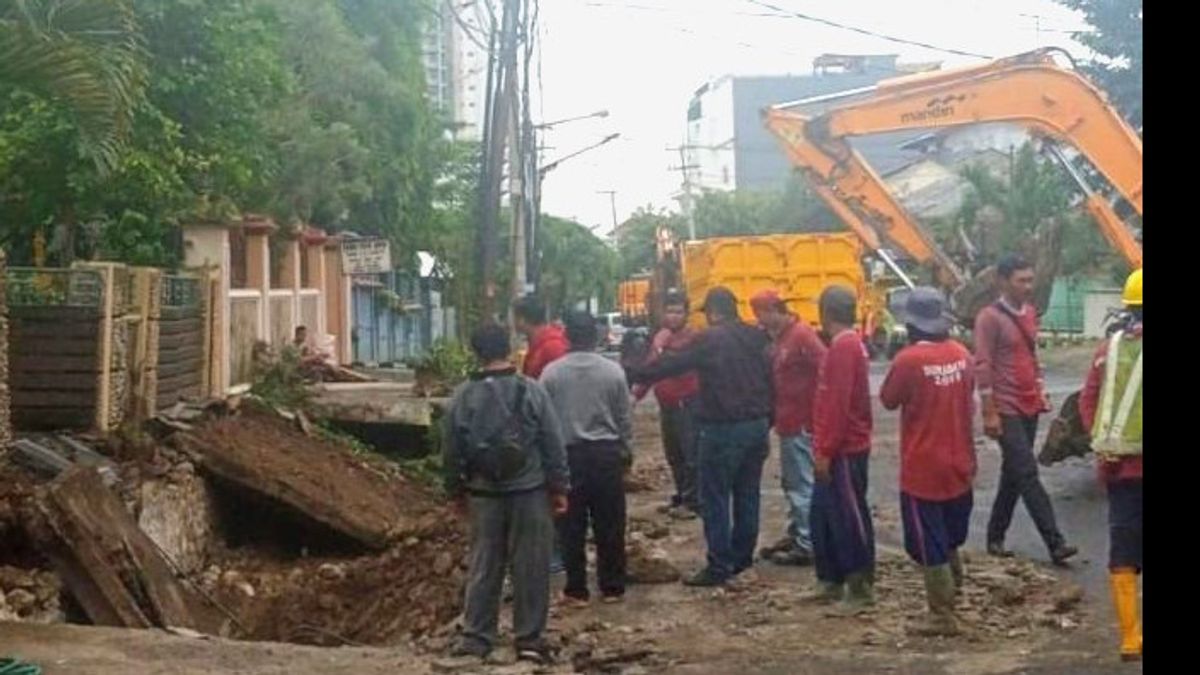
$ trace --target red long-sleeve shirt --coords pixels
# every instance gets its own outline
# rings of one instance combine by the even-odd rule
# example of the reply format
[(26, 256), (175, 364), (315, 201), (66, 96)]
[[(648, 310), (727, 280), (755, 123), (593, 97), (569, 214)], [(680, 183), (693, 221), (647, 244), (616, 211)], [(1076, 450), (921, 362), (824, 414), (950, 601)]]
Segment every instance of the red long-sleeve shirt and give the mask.
[(900, 483), (902, 492), (923, 500), (944, 501), (959, 497), (971, 489), (976, 467), (973, 438), (974, 393), (973, 360), (967, 349), (956, 341), (947, 340), (940, 342), (919, 342), (905, 348), (897, 354), (881, 388), (880, 399), (885, 408), (892, 410), (901, 407), (901, 452)]
[(536, 330), (529, 342), (529, 349), (524, 361), (522, 370), (524, 375), (533, 379), (539, 379), (546, 366), (565, 355), (569, 350), (569, 343), (566, 337), (563, 327), (557, 324), (546, 324)]
[[(652, 387), (660, 407), (673, 408), (699, 394), (699, 377), (696, 371), (691, 371), (682, 375), (661, 380)], [(683, 351), (694, 342), (697, 334), (694, 330), (686, 326), (677, 332), (664, 328), (657, 333), (652, 341), (650, 358), (646, 364), (653, 363), (662, 356)], [(634, 395), (640, 400), (646, 394), (646, 386), (638, 385), (634, 387)]]
[(993, 303), (980, 311), (976, 319), (974, 334), (975, 344), (976, 384), (981, 395), (991, 395), (1000, 414), (1019, 416), (1033, 416), (1043, 412), (1042, 377), (1036, 354), (1030, 347), (1030, 341), (1036, 341), (1038, 330), (1036, 313), (1032, 305), (1026, 304), (1016, 313), (1018, 321), (1014, 321)]
[[(1104, 341), (1096, 352), (1083, 389), (1079, 399), (1079, 409), (1081, 420), (1090, 435), (1098, 407), (1101, 390), (1105, 376), (1108, 342)], [(1141, 456), (1131, 456), (1112, 460), (1098, 458), (1097, 466), (1101, 479), (1107, 483), (1119, 480), (1138, 479), (1143, 478), (1143, 465)], [(1142, 325), (1138, 324), (1126, 334), (1126, 339), (1142, 340)]]
[(865, 345), (853, 330), (846, 330), (834, 337), (819, 370), (817, 391), (814, 403), (814, 454), (829, 459), (868, 452), (871, 446), (872, 418), (868, 379), (869, 359)]
[(793, 436), (805, 431), (811, 432), (813, 424), (813, 406), (820, 366), (827, 350), (814, 331), (804, 322), (793, 317), (791, 321), (775, 340), (771, 348), (775, 415), (774, 422), (777, 433), (781, 436)]

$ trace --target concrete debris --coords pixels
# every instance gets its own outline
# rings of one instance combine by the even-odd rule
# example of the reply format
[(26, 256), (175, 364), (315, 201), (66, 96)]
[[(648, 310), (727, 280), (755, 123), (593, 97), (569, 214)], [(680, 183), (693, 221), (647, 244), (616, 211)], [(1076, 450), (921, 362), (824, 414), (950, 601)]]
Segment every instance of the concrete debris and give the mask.
[(172, 625), (212, 632), (220, 630), (214, 616), (204, 612), (201, 600), (175, 578), (173, 570), (156, 545), (138, 527), (131, 515), (114, 493), (107, 488), (96, 470), (74, 467), (40, 491), (30, 532), (90, 619), (96, 624), (141, 628)]
[(670, 560), (665, 551), (653, 543), (640, 532), (634, 532), (628, 537), (626, 547), (627, 575), (632, 583), (647, 584), (656, 584), (677, 582), (681, 577), (681, 572)]

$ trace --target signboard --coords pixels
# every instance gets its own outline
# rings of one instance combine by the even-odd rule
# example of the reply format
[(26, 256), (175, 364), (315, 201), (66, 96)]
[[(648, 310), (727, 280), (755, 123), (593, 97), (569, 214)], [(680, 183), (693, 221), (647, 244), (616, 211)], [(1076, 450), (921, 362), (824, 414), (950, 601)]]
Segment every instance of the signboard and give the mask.
[(344, 273), (350, 275), (383, 273), (388, 272), (392, 269), (390, 254), (390, 242), (385, 239), (347, 239), (342, 241), (341, 248)]

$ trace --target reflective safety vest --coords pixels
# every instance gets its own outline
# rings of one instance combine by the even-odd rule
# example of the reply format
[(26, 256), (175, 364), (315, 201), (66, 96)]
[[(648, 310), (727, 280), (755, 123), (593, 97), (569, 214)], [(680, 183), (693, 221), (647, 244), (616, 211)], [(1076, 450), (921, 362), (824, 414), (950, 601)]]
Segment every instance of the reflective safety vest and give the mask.
[(1100, 400), (1092, 430), (1092, 448), (1097, 455), (1127, 456), (1142, 455), (1142, 339), (1124, 339), (1125, 331), (1118, 331), (1110, 339), (1106, 355), (1105, 372), (1100, 395)]

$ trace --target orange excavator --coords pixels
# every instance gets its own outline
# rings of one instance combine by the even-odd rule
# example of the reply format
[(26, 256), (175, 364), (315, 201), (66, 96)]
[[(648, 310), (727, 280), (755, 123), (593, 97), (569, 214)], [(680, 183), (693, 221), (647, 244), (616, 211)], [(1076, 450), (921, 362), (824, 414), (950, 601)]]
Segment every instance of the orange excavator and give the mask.
[[(1059, 148), (1060, 142), (1072, 146), (1085, 157), (1140, 217), (1142, 210), (1142, 140), (1107, 102), (1103, 94), (1074, 70), (1059, 66), (1052, 56), (1056, 49), (1044, 49), (972, 67), (930, 72), (884, 80), (872, 87), (773, 106), (765, 111), (765, 125), (777, 136), (792, 163), (801, 169), (822, 201), (910, 287), (913, 283), (888, 252), (889, 246), (900, 250), (919, 264), (931, 267), (936, 281), (951, 291), (952, 305), (961, 320), (969, 324), (979, 306), (984, 284), (969, 278), (964, 271), (908, 213), (848, 140), (855, 136), (907, 130), (939, 128), (988, 122), (1008, 122), (1021, 125), (1043, 141), (1083, 192), (1085, 209), (1094, 217), (1105, 237), (1134, 269), (1142, 266), (1142, 250), (1138, 239), (1117, 214), (1106, 195), (1095, 189)], [(800, 111), (824, 108), (813, 116)]]
[[(1107, 195), (1096, 189), (1063, 153), (1058, 144), (1072, 145), (1141, 217), (1143, 209), (1142, 140), (1107, 101), (1103, 93), (1075, 71), (1058, 65), (1052, 56), (1058, 49), (1043, 49), (973, 67), (924, 73), (882, 81), (873, 87), (774, 106), (765, 111), (765, 124), (779, 139), (792, 163), (801, 169), (823, 202), (911, 287), (913, 282), (888, 254), (887, 245), (894, 246), (920, 264), (931, 267), (936, 281), (951, 291), (952, 306), (961, 321), (970, 325), (977, 310), (990, 300), (990, 279), (983, 274), (971, 280), (917, 221), (913, 219), (847, 139), (855, 136), (906, 130), (941, 128), (987, 122), (1007, 122), (1021, 125), (1042, 141), (1084, 194), (1083, 205), (1098, 224), (1102, 233), (1133, 270), (1143, 266), (1140, 241), (1116, 212)], [(1045, 464), (1086, 452), (1089, 439), (1076, 410), (1078, 394), (1066, 399), (1038, 459)], [(820, 113), (805, 115), (800, 109), (824, 108)]]

